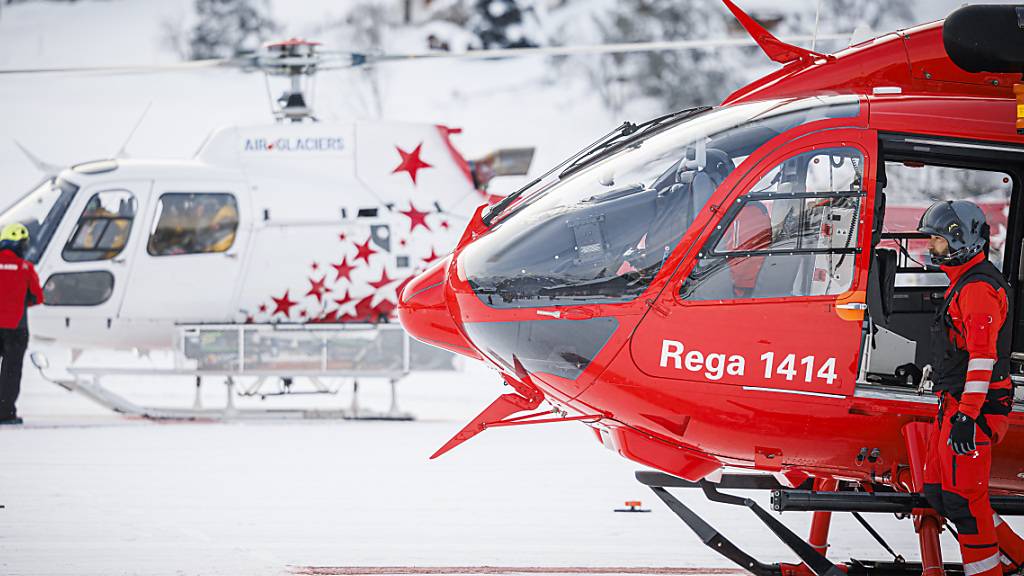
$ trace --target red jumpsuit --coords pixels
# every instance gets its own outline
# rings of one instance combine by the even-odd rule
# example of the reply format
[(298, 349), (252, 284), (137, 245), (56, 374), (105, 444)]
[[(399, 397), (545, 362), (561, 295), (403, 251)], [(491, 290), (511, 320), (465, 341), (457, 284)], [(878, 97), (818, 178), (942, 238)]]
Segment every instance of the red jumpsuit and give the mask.
[(29, 338), (26, 314), (26, 306), (43, 303), (43, 295), (36, 272), (31, 262), (24, 260), (8, 249), (0, 249), (0, 422), (17, 418), (16, 402), (20, 392), (20, 385), (23, 362)]
[(26, 310), (26, 296), (31, 295), (32, 299), (28, 305), (35, 305), (43, 302), (43, 295), (40, 286), (38, 276), (32, 263), (21, 258), (10, 250), (0, 250), (0, 329), (16, 329), (24, 325), (24, 317)]
[[(988, 487), (991, 467), (992, 447), (1003, 439), (1008, 427), (1008, 415), (990, 412), (993, 398), (1001, 398), (1002, 403), (1012, 402), (1012, 383), (1008, 377), (991, 383), (993, 368), (997, 361), (997, 342), (1008, 313), (1008, 300), (1004, 289), (993, 287), (989, 282), (971, 280), (962, 286), (949, 305), (948, 315), (951, 325), (948, 334), (949, 341), (958, 350), (966, 350), (969, 355), (966, 377), (959, 400), (949, 391), (940, 391), (940, 407), (933, 430), (925, 467), (925, 494), (935, 509), (957, 527), (965, 575), (999, 576), (1024, 565), (1024, 541), (991, 509)], [(948, 444), (951, 428), (950, 418), (959, 411), (977, 421), (980, 416), (985, 424), (975, 427), (976, 455), (956, 455)], [(986, 255), (980, 254), (966, 264), (942, 268), (950, 280), (947, 298), (963, 275), (974, 266), (982, 263)], [(991, 436), (983, 428), (990, 429)]]
[[(760, 201), (752, 201), (745, 204), (730, 226), (723, 238), (726, 250), (730, 252), (743, 252), (765, 250), (771, 247), (772, 239), (771, 219), (765, 206)], [(737, 298), (750, 298), (756, 286), (757, 278), (765, 260), (765, 256), (748, 256), (746, 257), (729, 259), (728, 263), (733, 282), (734, 294)]]

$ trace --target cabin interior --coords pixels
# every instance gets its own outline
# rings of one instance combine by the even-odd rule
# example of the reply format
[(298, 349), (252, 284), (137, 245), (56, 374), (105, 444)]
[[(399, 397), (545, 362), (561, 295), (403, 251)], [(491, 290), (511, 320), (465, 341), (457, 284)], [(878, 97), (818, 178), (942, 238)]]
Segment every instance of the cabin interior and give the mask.
[[(921, 386), (921, 370), (932, 362), (929, 330), (937, 310), (941, 307), (948, 282), (944, 272), (925, 269), (927, 236), (915, 232), (922, 205), (941, 199), (962, 199), (974, 201), (985, 211), (990, 227), (989, 259), (1001, 270), (1011, 286), (1013, 303), (1010, 320), (1014, 326), (1012, 377), (1022, 383), (1024, 365), (1024, 312), (1022, 288), (1022, 248), (1020, 191), (1024, 167), (1024, 147), (1003, 144), (904, 134), (882, 133), (878, 148), (884, 162), (879, 164), (872, 244), (858, 394), (898, 397), (927, 394), (927, 385)], [(1016, 403), (1023, 410), (1021, 389), (1017, 388)]]

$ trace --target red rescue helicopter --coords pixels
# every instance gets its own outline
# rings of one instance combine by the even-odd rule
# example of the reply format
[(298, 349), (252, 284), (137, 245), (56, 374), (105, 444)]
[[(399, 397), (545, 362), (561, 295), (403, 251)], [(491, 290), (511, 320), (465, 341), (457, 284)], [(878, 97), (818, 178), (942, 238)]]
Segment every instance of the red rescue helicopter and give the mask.
[[(928, 328), (943, 297), (943, 276), (919, 264), (908, 247), (927, 237), (915, 232), (905, 204), (917, 204), (918, 215), (936, 197), (903, 198), (907, 171), (931, 170), (936, 183), (962, 182), (985, 208), (994, 231), (991, 256), (1023, 302), (1024, 244), (1024, 83), (1024, 6), (963, 7), (944, 20), (880, 37), (827, 55), (781, 42), (729, 0), (722, 0), (769, 57), (785, 66), (730, 95), (720, 106), (684, 110), (637, 125), (626, 123), (504, 200), (478, 209), (453, 253), (411, 281), (400, 295), (399, 316), (406, 329), (420, 340), (490, 364), (515, 391), (501, 396), (438, 451), (434, 458), (490, 427), (581, 420), (607, 448), (654, 470), (636, 473), (705, 543), (754, 574), (921, 574), (921, 562), (853, 560), (837, 564), (825, 557), (831, 512), (888, 512), (913, 516), (925, 566), (941, 565), (938, 518), (920, 494), (925, 440), (937, 407), (928, 376)], [(735, 546), (664, 488), (699, 488), (715, 502), (748, 507), (804, 562), (799, 565), (763, 564)], [(994, 452), (991, 483), (993, 508), (1002, 515), (1024, 515), (1024, 404), (1012, 413), (1010, 433)], [(752, 501), (719, 491), (728, 489), (771, 489), (775, 511), (814, 511), (810, 538), (799, 537)], [(1014, 314), (1014, 378), (1024, 369), (1024, 305)], [(960, 565), (946, 564), (948, 573), (962, 573)], [(537, 411), (545, 400), (553, 410)]]

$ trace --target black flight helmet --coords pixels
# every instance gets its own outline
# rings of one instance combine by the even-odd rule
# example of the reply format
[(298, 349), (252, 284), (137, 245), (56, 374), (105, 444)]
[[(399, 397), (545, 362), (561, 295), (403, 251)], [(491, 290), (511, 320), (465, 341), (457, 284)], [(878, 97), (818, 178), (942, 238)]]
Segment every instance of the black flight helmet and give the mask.
[(983, 211), (974, 203), (962, 200), (955, 201), (941, 201), (934, 204), (922, 215), (917, 230), (923, 233), (944, 238), (949, 245), (948, 255), (942, 256), (931, 255), (935, 264), (951, 266), (962, 265), (984, 250), (989, 238), (989, 228)]

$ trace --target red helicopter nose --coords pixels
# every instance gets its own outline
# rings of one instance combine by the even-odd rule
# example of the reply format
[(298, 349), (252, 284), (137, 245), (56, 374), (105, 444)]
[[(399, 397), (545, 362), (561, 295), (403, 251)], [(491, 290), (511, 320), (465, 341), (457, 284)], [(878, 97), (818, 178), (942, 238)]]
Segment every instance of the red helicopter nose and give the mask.
[(451, 260), (450, 256), (430, 267), (407, 283), (399, 297), (398, 313), (400, 321), (407, 332), (418, 340), (459, 354), (481, 360), (481, 357), (465, 338), (456, 323), (446, 303), (445, 290), (447, 283), (448, 270)]

